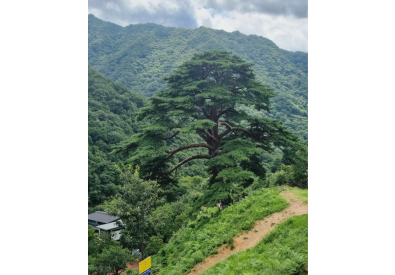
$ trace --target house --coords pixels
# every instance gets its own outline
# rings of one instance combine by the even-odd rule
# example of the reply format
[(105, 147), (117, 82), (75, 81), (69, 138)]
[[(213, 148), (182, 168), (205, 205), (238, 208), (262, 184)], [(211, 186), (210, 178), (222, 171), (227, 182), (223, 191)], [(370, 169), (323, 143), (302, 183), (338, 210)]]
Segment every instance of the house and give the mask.
[(94, 213), (88, 214), (88, 224), (92, 226), (92, 228), (96, 230), (96, 231), (100, 230), (97, 228), (97, 226), (106, 224), (111, 223), (117, 220), (119, 220), (119, 217), (114, 216), (110, 216), (110, 215), (103, 211), (95, 211)]
[[(124, 227), (121, 220), (102, 225), (97, 226), (97, 229), (99, 229), (99, 236), (102, 231), (106, 232), (110, 232), (113, 236), (113, 240), (117, 241), (120, 237), (121, 229)], [(118, 225), (118, 223), (121, 223), (121, 225)]]
[(120, 236), (121, 228), (122, 230), (123, 226), (118, 225), (116, 221), (120, 218), (116, 216), (112, 216), (103, 211), (95, 211), (94, 213), (88, 214), (88, 224), (91, 225), (94, 230), (100, 234), (103, 231), (107, 232), (114, 233), (113, 238), (115, 240), (119, 240)]

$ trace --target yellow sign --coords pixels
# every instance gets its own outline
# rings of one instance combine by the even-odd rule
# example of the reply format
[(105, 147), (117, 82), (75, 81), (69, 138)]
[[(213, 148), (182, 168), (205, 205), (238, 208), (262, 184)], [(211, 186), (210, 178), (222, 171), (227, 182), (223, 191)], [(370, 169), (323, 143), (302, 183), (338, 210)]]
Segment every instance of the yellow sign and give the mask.
[(139, 263), (139, 274), (141, 274), (151, 268), (151, 257), (149, 257)]

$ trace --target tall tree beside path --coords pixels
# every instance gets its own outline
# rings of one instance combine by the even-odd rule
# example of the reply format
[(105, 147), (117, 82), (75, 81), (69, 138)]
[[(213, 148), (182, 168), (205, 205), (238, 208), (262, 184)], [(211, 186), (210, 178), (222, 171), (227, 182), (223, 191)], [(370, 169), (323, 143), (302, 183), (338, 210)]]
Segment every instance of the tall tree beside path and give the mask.
[[(172, 74), (165, 78), (168, 85), (168, 89), (157, 92), (156, 96), (150, 98), (146, 107), (142, 108), (138, 118), (149, 122), (142, 132), (134, 135), (117, 147), (115, 152), (123, 154), (128, 162), (134, 165), (138, 164), (141, 168), (140, 172), (143, 177), (149, 179), (156, 179), (159, 183), (164, 184), (177, 174), (177, 170), (187, 162), (197, 159), (207, 159), (213, 182), (224, 185), (246, 181), (255, 173), (259, 173), (260, 167), (256, 165), (257, 157), (264, 151), (271, 151), (276, 147), (292, 152), (296, 151), (298, 146), (298, 138), (285, 128), (281, 121), (267, 118), (256, 118), (247, 114), (239, 108), (241, 104), (260, 110), (270, 112), (270, 99), (276, 95), (271, 89), (258, 82), (252, 69), (253, 64), (246, 62), (241, 58), (229, 52), (221, 51), (209, 51), (196, 54), (188, 61), (179, 66)], [(196, 134), (202, 139), (200, 143), (189, 144), (176, 148), (172, 148), (170, 140), (182, 133), (191, 133)], [(205, 154), (193, 154), (179, 162), (174, 162), (174, 156), (181, 151), (186, 151), (192, 148), (200, 148), (206, 150)]]

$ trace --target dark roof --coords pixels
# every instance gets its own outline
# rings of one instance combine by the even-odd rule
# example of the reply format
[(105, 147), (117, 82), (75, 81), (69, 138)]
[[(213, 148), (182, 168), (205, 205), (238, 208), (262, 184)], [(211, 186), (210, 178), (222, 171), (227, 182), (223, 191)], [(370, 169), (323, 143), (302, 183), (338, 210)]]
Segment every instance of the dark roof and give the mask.
[(108, 215), (106, 212), (100, 211), (96, 211), (96, 212), (89, 214), (88, 215), (88, 220), (92, 220), (98, 222), (107, 224), (108, 223), (115, 221), (119, 219), (119, 217), (113, 216)]

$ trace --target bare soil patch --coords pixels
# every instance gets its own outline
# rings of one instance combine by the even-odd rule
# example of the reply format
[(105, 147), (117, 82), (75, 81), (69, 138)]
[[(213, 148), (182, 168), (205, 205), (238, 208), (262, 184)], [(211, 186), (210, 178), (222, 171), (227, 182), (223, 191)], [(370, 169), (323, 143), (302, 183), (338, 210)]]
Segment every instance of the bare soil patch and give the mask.
[(280, 223), (290, 217), (299, 215), (308, 214), (308, 205), (304, 204), (296, 198), (294, 194), (289, 192), (285, 192), (280, 194), (290, 203), (290, 206), (280, 212), (274, 213), (262, 220), (257, 221), (254, 226), (250, 231), (240, 234), (239, 238), (236, 235), (233, 239), (233, 250), (231, 250), (229, 245), (224, 245), (218, 248), (218, 254), (207, 257), (204, 262), (197, 264), (188, 275), (196, 275), (200, 274), (210, 267), (222, 260), (240, 251), (243, 251), (256, 245), (262, 240), (265, 235), (269, 233)]
[(132, 262), (134, 263), (127, 263), (127, 267), (130, 268), (135, 269), (139, 269), (139, 262), (137, 261)]

